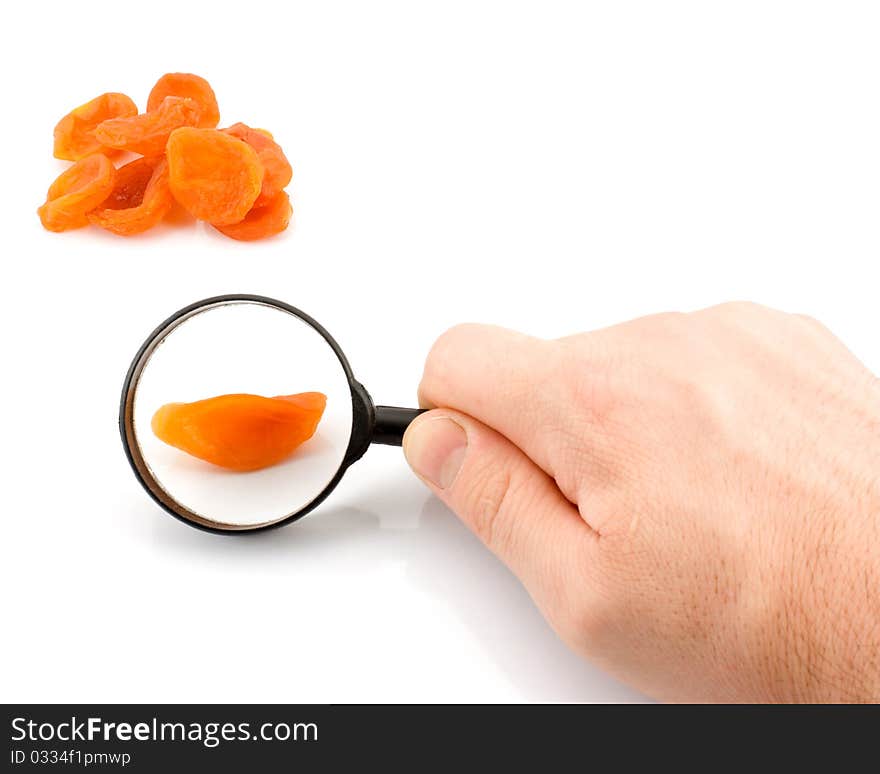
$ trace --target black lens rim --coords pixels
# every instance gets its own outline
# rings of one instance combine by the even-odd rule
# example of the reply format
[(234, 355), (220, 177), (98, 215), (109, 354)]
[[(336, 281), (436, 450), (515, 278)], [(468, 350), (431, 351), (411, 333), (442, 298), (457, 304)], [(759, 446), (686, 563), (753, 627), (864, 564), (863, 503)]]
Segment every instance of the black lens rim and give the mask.
[[(233, 535), (252, 534), (281, 527), (299, 520), (319, 506), (335, 488), (350, 465), (362, 456), (369, 446), (375, 419), (375, 407), (368, 393), (356, 379), (342, 349), (326, 329), (312, 317), (294, 306), (270, 297), (251, 294), (225, 294), (204, 299), (182, 308), (163, 321), (146, 339), (131, 362), (122, 387), (119, 412), (119, 430), (125, 454), (137, 480), (155, 503), (172, 516), (192, 527), (216, 534)], [(134, 398), (140, 377), (153, 352), (177, 327), (188, 319), (209, 309), (237, 303), (252, 303), (272, 307), (297, 317), (318, 332), (332, 349), (339, 361), (348, 380), (352, 399), (352, 428), (346, 453), (335, 475), (318, 495), (304, 507), (278, 520), (256, 525), (227, 525), (213, 521), (185, 508), (166, 492), (151, 473), (140, 451), (134, 431), (133, 414)]]

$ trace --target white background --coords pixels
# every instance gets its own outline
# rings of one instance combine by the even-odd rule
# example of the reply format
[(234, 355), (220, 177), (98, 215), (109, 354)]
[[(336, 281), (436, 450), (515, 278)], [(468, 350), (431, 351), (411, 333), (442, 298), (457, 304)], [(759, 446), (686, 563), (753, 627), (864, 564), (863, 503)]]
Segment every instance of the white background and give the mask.
[[(0, 35), (2, 165), (2, 512), (0, 690), (5, 701), (379, 701), (638, 700), (640, 696), (566, 653), (513, 577), (409, 473), (398, 449), (376, 447), (350, 471), (330, 501), (302, 523), (252, 539), (206, 535), (168, 518), (145, 497), (127, 467), (115, 428), (118, 393), (130, 359), (148, 332), (177, 307), (218, 292), (254, 292), (280, 297), (317, 317), (343, 345), (357, 375), (379, 402), (412, 405), (425, 354), (434, 338), (455, 321), (489, 321), (552, 337), (642, 314), (744, 297), (823, 318), (874, 370), (880, 370), (877, 297), (880, 236), (880, 9), (875, 2), (838, 2), (364, 3), (190, 3), (153, 1), (149, 3), (8, 3)], [(34, 211), (62, 164), (51, 160), (51, 127), (67, 110), (105, 90), (122, 90), (143, 104), (154, 79), (169, 70), (196, 71), (213, 82), (225, 124), (241, 120), (272, 130), (294, 164), (295, 228), (265, 244), (236, 244), (200, 227), (161, 229), (130, 242), (92, 230), (58, 235), (42, 231)]]

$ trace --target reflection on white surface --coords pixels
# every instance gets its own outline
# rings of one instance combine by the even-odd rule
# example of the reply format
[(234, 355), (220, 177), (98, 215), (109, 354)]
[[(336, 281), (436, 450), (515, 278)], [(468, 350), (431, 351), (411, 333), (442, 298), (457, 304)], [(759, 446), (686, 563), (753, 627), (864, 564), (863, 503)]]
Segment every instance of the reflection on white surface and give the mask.
[[(175, 500), (200, 515), (225, 524), (245, 525), (275, 521), (297, 511), (312, 501), (332, 479), (343, 460), (351, 432), (352, 414), (350, 390), (346, 374), (332, 349), (317, 331), (295, 316), (272, 307), (250, 303), (235, 303), (202, 311), (176, 328), (152, 355), (141, 376), (134, 403), (134, 428), (144, 459), (159, 483)], [(154, 411), (167, 402), (189, 402), (230, 393), (250, 393), (269, 397), (317, 390), (327, 395), (327, 406), (316, 433), (281, 464), (249, 473), (232, 472), (212, 465), (161, 442), (152, 432), (150, 424)]]
[[(273, 684), (263, 686), (273, 700), (370, 701), (600, 701), (643, 702), (647, 698), (570, 652), (548, 625), (517, 578), (436, 498), (429, 496), (409, 472), (391, 464), (399, 450), (372, 448), (362, 462), (352, 467), (340, 489), (348, 492), (327, 502), (303, 520), (283, 528), (242, 538), (215, 538), (185, 527), (156, 512), (152, 532), (156, 552), (168, 561), (186, 563), (200, 583), (208, 582), (236, 600), (236, 615), (254, 629), (252, 638), (235, 633), (241, 648), (261, 651), (267, 642), (295, 642), (295, 648), (271, 670)], [(216, 632), (225, 602), (203, 613), (206, 625)], [(315, 664), (332, 663), (332, 678), (325, 665), (315, 674)]]

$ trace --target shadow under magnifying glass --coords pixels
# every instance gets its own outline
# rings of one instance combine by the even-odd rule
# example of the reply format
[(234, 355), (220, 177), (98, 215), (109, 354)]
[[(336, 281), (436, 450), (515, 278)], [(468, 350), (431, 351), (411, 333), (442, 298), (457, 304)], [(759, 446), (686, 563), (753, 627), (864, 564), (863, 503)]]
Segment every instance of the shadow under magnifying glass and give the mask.
[[(182, 528), (171, 520), (156, 518), (153, 538), (162, 544), (162, 551), (182, 552), (190, 562), (197, 555), (233, 568), (244, 560), (249, 567), (256, 553), (261, 563), (296, 563), (298, 557), (314, 559), (325, 554), (339, 562), (341, 554), (357, 566), (372, 567), (393, 557), (395, 561), (403, 560), (407, 578), (420, 590), (453, 612), (474, 635), (489, 658), (497, 664), (526, 701), (576, 702), (593, 701), (646, 702), (647, 698), (572, 653), (552, 631), (517, 578), (477, 539), (443, 503), (430, 495), (417, 516), (407, 523), (383, 524), (377, 513), (386, 510), (377, 492), (376, 511), (346, 507), (326, 507), (319, 518), (304, 520), (292, 530), (255, 534), (244, 540), (231, 540)], [(393, 487), (382, 487), (386, 495)]]

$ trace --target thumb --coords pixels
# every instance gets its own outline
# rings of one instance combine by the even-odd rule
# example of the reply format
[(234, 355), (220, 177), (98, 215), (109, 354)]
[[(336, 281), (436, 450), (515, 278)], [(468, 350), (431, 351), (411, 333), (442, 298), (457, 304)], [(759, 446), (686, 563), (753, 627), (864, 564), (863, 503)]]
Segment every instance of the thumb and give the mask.
[(580, 517), (577, 510), (561, 493), (553, 480), (505, 437), (471, 417), (448, 409), (435, 409), (420, 416), (408, 427), (403, 441), (404, 453), (412, 469), (524, 583), (541, 608), (550, 613), (564, 601), (568, 589), (580, 586), (584, 576), (585, 552), (592, 550), (596, 535)]

